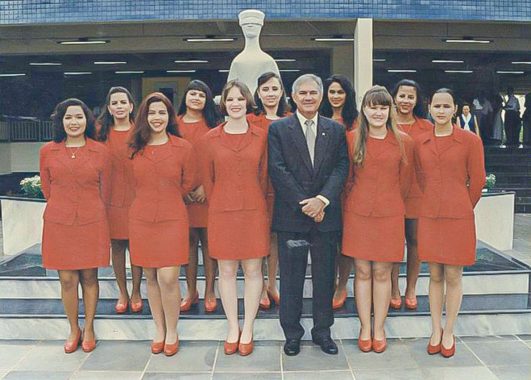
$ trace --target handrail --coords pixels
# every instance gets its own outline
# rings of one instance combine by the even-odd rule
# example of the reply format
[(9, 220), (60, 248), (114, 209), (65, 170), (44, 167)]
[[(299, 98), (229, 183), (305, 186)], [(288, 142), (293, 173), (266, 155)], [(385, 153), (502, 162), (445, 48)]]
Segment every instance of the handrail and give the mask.
[(37, 142), (50, 141), (52, 138), (52, 121), (29, 121), (23, 120), (21, 121), (0, 121), (0, 141), (5, 142)]

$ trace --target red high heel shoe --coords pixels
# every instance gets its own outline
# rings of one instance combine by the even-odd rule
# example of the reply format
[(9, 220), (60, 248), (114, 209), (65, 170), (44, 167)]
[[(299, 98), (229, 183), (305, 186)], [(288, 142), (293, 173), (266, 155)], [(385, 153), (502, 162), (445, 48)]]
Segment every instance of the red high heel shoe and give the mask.
[(238, 336), (238, 340), (235, 342), (231, 342), (225, 341), (224, 344), (224, 351), (225, 355), (231, 355), (237, 352), (238, 350), (239, 342), (241, 335), (241, 331), (240, 331)]
[(427, 353), (430, 355), (434, 355), (440, 352), (441, 352), (441, 348), (442, 336), (443, 332), (441, 329), (441, 338), (438, 344), (436, 345), (432, 345), (431, 342), (431, 336), (428, 344), (427, 349)]
[(417, 298), (416, 297), (411, 299), (407, 297), (405, 297), (405, 305), (406, 309), (411, 310), (416, 310), (418, 306)]
[(140, 301), (136, 302), (134, 302), (130, 301), (130, 308), (133, 313), (138, 313), (142, 311), (143, 307), (143, 303), (142, 298)]
[(73, 341), (69, 341), (67, 340), (64, 345), (64, 352), (67, 354), (75, 352), (80, 345), (81, 343), (81, 330), (78, 326), (78, 331), (74, 340)]
[(204, 307), (206, 312), (209, 313), (215, 312), (217, 308), (217, 299), (215, 298), (206, 298), (204, 302)]
[(128, 302), (122, 303), (119, 299), (115, 305), (115, 312), (118, 314), (122, 314), (126, 312), (127, 312), (128, 306)]
[(178, 351), (179, 347), (179, 339), (177, 336), (176, 342), (172, 344), (164, 344), (164, 354), (168, 357), (175, 355)]
[(186, 298), (181, 301), (180, 307), (180, 311), (182, 312), (186, 312), (190, 310), (192, 306), (197, 304), (199, 300), (199, 294), (196, 290), (196, 292), (193, 298)]
[(347, 292), (345, 289), (344, 292), (341, 293), (339, 298), (333, 298), (333, 305), (332, 303), (333, 310), (337, 310), (343, 307), (345, 303), (347, 296)]
[(387, 345), (386, 338), (384, 335), (384, 338), (381, 340), (373, 339), (372, 346), (374, 352), (377, 353), (383, 353), (386, 349)]
[(400, 296), (399, 298), (391, 298), (390, 303), (390, 307), (393, 309), (398, 310), (400, 309), (402, 304), (402, 300)]
[(265, 298), (260, 298), (259, 304), (259, 308), (262, 310), (266, 310), (270, 309), (271, 305), (271, 301), (267, 292), (266, 291)]
[(370, 338), (365, 340), (361, 339), (361, 328), (360, 330), (358, 340), (358, 345), (359, 349), (363, 352), (370, 352), (372, 349), (372, 339)]
[(454, 356), (456, 348), (456, 345), (455, 336), (453, 336), (453, 343), (451, 347), (446, 349), (442, 343), (442, 336), (441, 339), (440, 352), (443, 357), (448, 358)]
[(274, 293), (268, 289), (267, 292), (268, 295), (271, 301), (272, 300), (278, 307), (280, 304), (280, 296), (278, 292), (278, 290)]
[[(86, 340), (84, 337), (81, 346), (82, 346), (82, 350), (87, 353), (92, 352), (96, 347), (96, 341), (95, 339), (91, 340)], [(82, 335), (86, 336), (85, 335), (85, 334)]]
[(157, 342), (153, 341), (151, 344), (151, 352), (154, 354), (160, 354), (164, 349), (164, 343), (165, 345), (164, 339), (163, 341)]
[(253, 337), (251, 337), (251, 339), (249, 343), (242, 343), (240, 342), (238, 346), (238, 351), (241, 357), (242, 356), (246, 356), (250, 355), (253, 351), (254, 347)]

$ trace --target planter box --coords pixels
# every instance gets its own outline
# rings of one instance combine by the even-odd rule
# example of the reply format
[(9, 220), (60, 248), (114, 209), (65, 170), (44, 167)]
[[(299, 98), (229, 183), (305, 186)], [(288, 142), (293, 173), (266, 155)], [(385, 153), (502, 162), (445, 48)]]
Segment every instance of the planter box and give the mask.
[(42, 241), (43, 221), (43, 215), (46, 204), (46, 200), (20, 197), (2, 196), (0, 198), (2, 213), (3, 243), (3, 251), (4, 255), (14, 255)]
[(482, 241), (495, 248), (502, 251), (512, 249), (513, 245), (514, 212), (515, 192), (484, 192), (480, 200), (475, 208), (475, 221), (476, 225), (477, 239)]

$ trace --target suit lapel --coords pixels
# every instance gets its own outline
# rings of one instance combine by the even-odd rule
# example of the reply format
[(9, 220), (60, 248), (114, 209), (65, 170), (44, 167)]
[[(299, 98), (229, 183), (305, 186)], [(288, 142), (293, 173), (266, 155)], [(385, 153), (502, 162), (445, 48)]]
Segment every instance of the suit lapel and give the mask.
[[(461, 129), (454, 126), (453, 128), (452, 135), (452, 140), (460, 144), (462, 141), (461, 137), (462, 137), (461, 133), (462, 131)], [(454, 144), (445, 144), (443, 147), (442, 145), (438, 153), (441, 156), (446, 152), (457, 145)]]
[(302, 128), (296, 115), (295, 114), (291, 116), (291, 122), (288, 128), (290, 135), (294, 145), (299, 152), (303, 162), (309, 171), (313, 175), (314, 170), (311, 163), (311, 160), (306, 142), (306, 139), (303, 133)]
[(328, 146), (330, 139), (330, 128), (323, 118), (319, 116), (318, 118), (316, 140), (315, 146), (314, 161), (314, 173), (317, 175), (324, 160), (325, 159)]

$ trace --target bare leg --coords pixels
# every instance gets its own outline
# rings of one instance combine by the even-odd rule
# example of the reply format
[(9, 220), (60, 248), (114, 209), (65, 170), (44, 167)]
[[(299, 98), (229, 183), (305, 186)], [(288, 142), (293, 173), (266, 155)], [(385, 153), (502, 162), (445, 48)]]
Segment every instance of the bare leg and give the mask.
[(391, 297), (394, 299), (399, 299), (401, 296), (399, 286), (399, 279), (400, 263), (393, 263), (392, 267), (391, 278)]
[(429, 300), (432, 323), (432, 333), (430, 341), (430, 344), (434, 346), (439, 344), (441, 340), (441, 332), (442, 326), (441, 322), (442, 318), (442, 311), (444, 296), (444, 267), (442, 264), (434, 263), (429, 263), (430, 274), (429, 293)]
[(215, 290), (215, 281), (217, 269), (217, 260), (211, 258), (208, 253), (208, 249), (207, 228), (198, 228), (199, 237), (201, 242), (201, 246), (203, 257), (203, 262), (205, 274), (205, 299), (216, 299)]
[(338, 279), (337, 285), (334, 296), (334, 299), (337, 300), (341, 299), (347, 291), (346, 287), (353, 265), (353, 259), (350, 257), (341, 254), (341, 244), (339, 244), (338, 249), (337, 267)]
[(189, 261), (186, 267), (186, 271), (187, 293), (184, 298), (185, 299), (193, 298), (197, 291), (196, 287), (197, 281), (198, 259), (198, 252), (199, 234), (198, 229), (194, 228), (190, 228), (189, 233), (190, 246), (189, 251)]
[(371, 339), (371, 316), (372, 294), (372, 275), (371, 262), (366, 260), (355, 259), (355, 295), (356, 305), (361, 325), (361, 329), (359, 338), (363, 340)]
[(90, 269), (80, 270), (80, 281), (82, 290), (85, 313), (84, 336), (83, 340), (90, 341), (95, 340), (94, 329), (94, 322), (99, 294), (98, 269), (96, 268)]
[(262, 259), (253, 259), (241, 260), (245, 278), (244, 303), (245, 311), (245, 315), (241, 338), (241, 343), (249, 343), (253, 336), (253, 332), (254, 320), (255, 320), (259, 305), (260, 296), (263, 286), (262, 280), (263, 278), (261, 268)]
[(419, 275), (421, 263), (418, 256), (417, 241), (417, 233), (418, 219), (406, 219), (406, 233), (407, 255), (407, 283), (405, 297), (409, 299), (416, 299), (416, 286)]
[(156, 328), (156, 332), (154, 340), (156, 342), (160, 342), (165, 340), (166, 332), (165, 320), (164, 315), (160, 290), (157, 278), (157, 269), (153, 268), (144, 268), (144, 272), (146, 279), (148, 301)]
[(446, 320), (443, 338), (443, 346), (447, 348), (451, 347), (453, 343), (454, 326), (460, 309), (463, 294), (462, 285), (462, 278), (463, 266), (458, 266), (444, 265), (444, 275), (446, 286)]
[(112, 254), (112, 263), (113, 269), (116, 279), (120, 294), (118, 299), (119, 303), (123, 304), (127, 304), (129, 300), (126, 278), (125, 256), (128, 240), (116, 240), (111, 240)]
[(142, 300), (141, 292), (140, 287), (141, 289), (141, 284), (142, 276), (143, 272), (142, 267), (134, 265), (131, 262), (132, 282), (132, 288), (131, 301), (136, 303)]
[(218, 260), (219, 270), (219, 279), (218, 283), (220, 295), (227, 319), (228, 323), (228, 327), (227, 342), (237, 342), (239, 335), (238, 308), (236, 278), (238, 266), (238, 260)]
[(384, 326), (388, 311), (391, 294), (391, 272), (393, 263), (383, 262), (373, 262), (372, 274), (373, 278), (373, 293), (374, 315), (374, 339), (379, 340), (383, 340), (385, 336)]
[(78, 296), (79, 272), (74, 270), (58, 270), (61, 287), (61, 297), (70, 327), (70, 331), (68, 341), (75, 341), (79, 329), (78, 320)]
[(170, 344), (174, 344), (177, 339), (177, 324), (180, 312), (180, 293), (179, 278), (180, 266), (171, 266), (157, 269), (157, 277), (160, 293), (164, 318), (164, 322), (166, 327), (166, 332), (165, 343)]
[(279, 296), (279, 291), (277, 286), (277, 282), (276, 277), (277, 279), (278, 259), (278, 250), (277, 233), (271, 233), (270, 242), (270, 253), (267, 259), (268, 270), (268, 274), (267, 289), (271, 294)]

